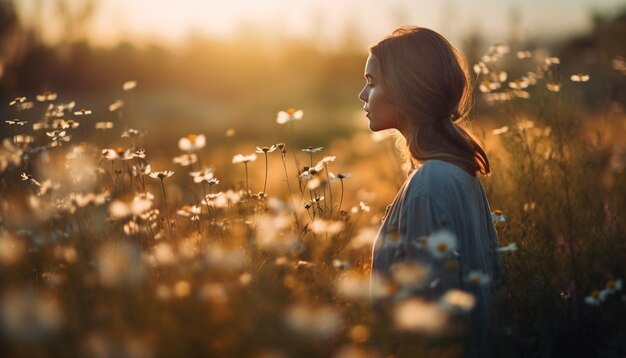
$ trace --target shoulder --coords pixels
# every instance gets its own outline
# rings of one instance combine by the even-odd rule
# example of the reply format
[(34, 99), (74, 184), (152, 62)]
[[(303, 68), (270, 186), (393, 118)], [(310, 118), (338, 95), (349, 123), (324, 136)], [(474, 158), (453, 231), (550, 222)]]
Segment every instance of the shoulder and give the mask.
[(433, 198), (441, 198), (460, 191), (465, 191), (479, 184), (477, 177), (471, 175), (457, 165), (445, 161), (432, 159), (426, 161), (408, 178), (409, 182), (407, 188), (407, 195), (406, 199), (410, 199), (427, 196)]
[(434, 159), (424, 161), (417, 171), (423, 175), (438, 175), (445, 174), (443, 175), (461, 176), (471, 178), (475, 178), (459, 166), (450, 162), (442, 160)]

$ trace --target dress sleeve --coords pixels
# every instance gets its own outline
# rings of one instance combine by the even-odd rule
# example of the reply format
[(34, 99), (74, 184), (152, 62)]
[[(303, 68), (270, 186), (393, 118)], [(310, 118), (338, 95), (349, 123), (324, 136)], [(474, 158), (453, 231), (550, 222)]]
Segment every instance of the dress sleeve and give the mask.
[(404, 287), (405, 293), (416, 294), (432, 298), (437, 298), (449, 289), (461, 287), (458, 252), (456, 250), (456, 240), (448, 217), (445, 211), (429, 196), (419, 196), (405, 202), (405, 206), (401, 212), (399, 223), (401, 242), (400, 249), (396, 258), (396, 263), (403, 262), (420, 266), (426, 269), (426, 276), (422, 283), (418, 283)]

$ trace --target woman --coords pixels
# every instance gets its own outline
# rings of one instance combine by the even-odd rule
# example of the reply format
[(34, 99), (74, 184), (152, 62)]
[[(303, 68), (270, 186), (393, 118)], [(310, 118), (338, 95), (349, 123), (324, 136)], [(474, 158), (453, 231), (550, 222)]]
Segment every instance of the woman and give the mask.
[(410, 287), (409, 294), (429, 298), (438, 298), (450, 289), (459, 289), (472, 293), (477, 302), (471, 313), (467, 355), (486, 356), (489, 352), (489, 315), (495, 289), (500, 286), (503, 278), (500, 258), (497, 251), (498, 239), (492, 223), (489, 205), (477, 174), (488, 175), (492, 169), (483, 149), (457, 122), (467, 117), (471, 104), (472, 87), (463, 56), (443, 37), (430, 29), (410, 27), (397, 29), (393, 34), (371, 47), (365, 68), (366, 85), (358, 96), (363, 101), (371, 131), (397, 129), (404, 137), (413, 162), (421, 164), (407, 179), (389, 208), (373, 248), (372, 273), (390, 277), (396, 264), (413, 263), (427, 269), (428, 275), (426, 281)]

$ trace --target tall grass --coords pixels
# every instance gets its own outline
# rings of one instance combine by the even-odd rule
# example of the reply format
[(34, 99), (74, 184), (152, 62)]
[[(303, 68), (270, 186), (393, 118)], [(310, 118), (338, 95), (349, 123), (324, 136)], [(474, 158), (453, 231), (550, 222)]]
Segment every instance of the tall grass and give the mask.
[[(434, 302), (402, 296), (414, 285), (424, 283), (424, 268), (418, 264), (398, 267), (391, 278), (369, 277), (371, 245), (385, 208), (405, 175), (389, 155), (390, 138), (378, 143), (357, 133), (350, 144), (338, 142), (328, 148), (299, 148), (293, 141), (257, 148), (263, 159), (232, 152), (225, 158), (213, 157), (219, 150), (198, 134), (175, 139), (182, 153), (167, 153), (171, 158), (151, 156), (153, 149), (140, 147), (145, 133), (124, 127), (122, 146), (100, 143), (96, 136), (83, 137), (74, 129), (95, 126), (98, 130), (121, 131), (126, 117), (119, 103), (111, 107), (116, 119), (95, 125), (88, 112), (48, 96), (35, 103), (23, 97), (12, 102), (17, 120), (25, 110), (42, 113), (36, 123), (6, 122), (14, 130), (0, 151), (0, 227), (0, 342), (9, 356), (122, 356), (337, 357), (386, 356), (403, 343), (405, 356), (459, 356), (464, 343), (467, 313), (472, 309), (472, 295), (458, 291)], [(495, 172), (483, 180), (492, 208), (502, 210), (494, 216), (502, 247), (513, 244), (504, 254), (507, 283), (499, 298), (495, 345), (501, 356), (616, 356), (626, 353), (624, 316), (626, 299), (620, 285), (624, 276), (626, 187), (623, 155), (616, 143), (624, 115), (609, 120), (581, 112), (576, 97), (586, 84), (559, 78), (557, 60), (536, 58), (539, 68), (515, 80), (503, 75), (498, 61), (511, 54), (507, 46), (494, 46), (476, 69), (478, 90), (483, 92), (501, 128), (483, 135)], [(296, 110), (279, 113), (280, 122), (297, 130)], [(379, 316), (369, 304), (370, 296), (388, 299)], [(228, 173), (217, 172), (211, 163), (232, 162)], [(239, 143), (241, 150), (251, 153), (258, 144)], [(598, 122), (598, 135), (588, 136), (591, 121)], [(612, 126), (614, 132), (603, 132), (604, 125)]]

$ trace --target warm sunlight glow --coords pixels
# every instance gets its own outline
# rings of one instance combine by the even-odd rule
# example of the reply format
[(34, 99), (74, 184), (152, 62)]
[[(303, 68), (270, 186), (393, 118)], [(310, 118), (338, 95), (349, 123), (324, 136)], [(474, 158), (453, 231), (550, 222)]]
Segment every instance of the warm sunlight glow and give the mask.
[[(567, 32), (583, 30), (591, 26), (586, 13), (591, 5), (597, 11), (608, 11), (618, 3), (614, 0), (578, 1), (557, 0), (547, 3), (540, 0), (530, 0), (523, 3), (491, 0), (478, 3), (466, 1), (449, 0), (440, 2), (400, 0), (381, 2), (373, 0), (316, 1), (312, 0), (291, 1), (287, 0), (243, 0), (223, 1), (181, 0), (177, 1), (157, 0), (106, 0), (63, 0), (73, 17), (70, 21), (58, 16), (57, 1), (23, 0), (16, 3), (24, 23), (39, 25), (42, 29), (42, 37), (48, 42), (57, 42), (68, 23), (75, 23), (76, 30), (101, 44), (112, 44), (124, 38), (136, 42), (163, 41), (172, 44), (178, 44), (192, 34), (217, 36), (223, 38), (232, 38), (244, 36), (279, 38), (308, 37), (324, 47), (340, 43), (345, 39), (346, 31), (351, 31), (350, 36), (362, 44), (369, 44), (384, 35), (392, 28), (409, 23), (438, 29), (454, 41), (460, 39), (470, 31), (479, 31), (486, 34), (519, 34), (524, 36), (557, 35)], [(79, 17), (88, 4), (94, 4), (91, 24), (81, 27)], [(543, 11), (535, 11), (540, 6)]]
[(626, 197), (626, 0), (0, 0), (0, 340), (5, 356), (262, 357), (520, 356), (545, 356), (546, 347), (562, 356), (626, 356), (625, 236)]

